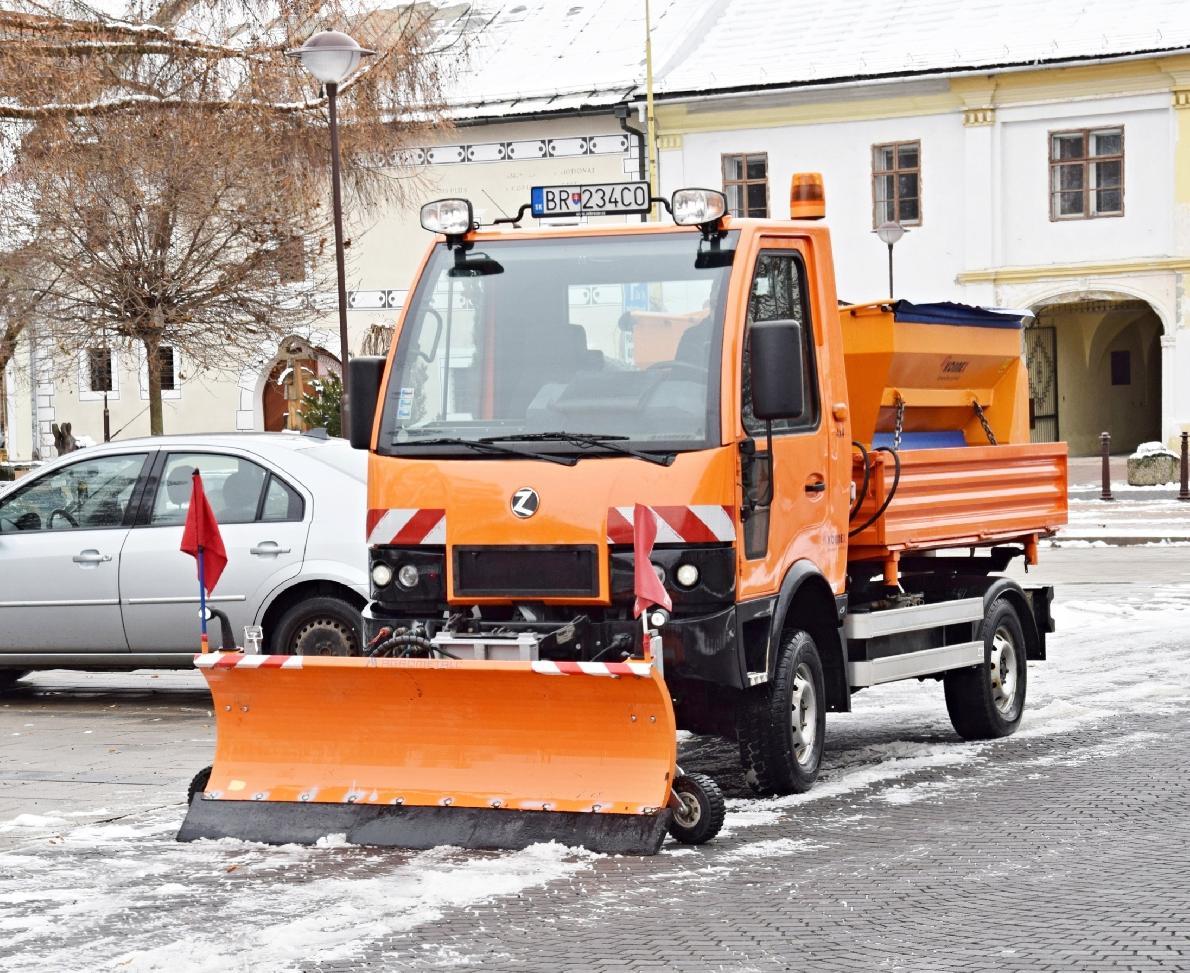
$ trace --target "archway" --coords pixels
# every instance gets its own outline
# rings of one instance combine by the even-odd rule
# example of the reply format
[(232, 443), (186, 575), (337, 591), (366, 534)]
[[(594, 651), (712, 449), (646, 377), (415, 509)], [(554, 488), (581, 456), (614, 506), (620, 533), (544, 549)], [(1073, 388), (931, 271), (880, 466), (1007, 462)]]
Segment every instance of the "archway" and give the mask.
[(1112, 436), (1112, 452), (1131, 452), (1140, 442), (1161, 439), (1161, 320), (1148, 301), (1117, 295), (1069, 298), (1052, 298), (1033, 305), (1037, 320), (1026, 330), (1026, 355), (1030, 370), (1031, 434), (1034, 441), (1066, 440), (1072, 455), (1092, 455), (1099, 451), (1099, 434), (1107, 430)]
[(301, 430), (305, 428), (295, 408), (311, 385), (312, 380), (331, 374), (341, 375), (339, 359), (323, 348), (316, 346), (296, 335), (280, 342), (276, 355), (263, 366), (258, 392), (260, 412), (264, 431)]

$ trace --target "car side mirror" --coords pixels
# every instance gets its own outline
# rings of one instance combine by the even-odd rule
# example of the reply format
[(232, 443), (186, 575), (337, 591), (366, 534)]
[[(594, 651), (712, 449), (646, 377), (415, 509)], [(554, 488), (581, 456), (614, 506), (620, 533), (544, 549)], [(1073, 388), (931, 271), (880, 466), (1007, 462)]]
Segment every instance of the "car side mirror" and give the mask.
[(371, 439), (385, 363), (385, 359), (381, 357), (357, 357), (348, 362), (349, 374), (349, 440), (352, 447), (358, 449), (368, 449), (371, 444)]
[(757, 418), (766, 421), (800, 418), (804, 412), (804, 340), (801, 324), (791, 319), (756, 322), (750, 329), (749, 344), (752, 412)]

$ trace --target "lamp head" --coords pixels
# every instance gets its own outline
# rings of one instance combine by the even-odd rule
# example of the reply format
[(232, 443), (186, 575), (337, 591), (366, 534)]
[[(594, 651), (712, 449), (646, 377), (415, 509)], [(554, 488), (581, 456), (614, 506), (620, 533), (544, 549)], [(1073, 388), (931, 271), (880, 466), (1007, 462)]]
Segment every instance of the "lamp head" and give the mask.
[(875, 231), (880, 241), (888, 245), (894, 245), (903, 237), (906, 232), (905, 228), (898, 223), (893, 221), (887, 221), (880, 224)]
[(362, 57), (373, 55), (374, 51), (362, 48), (353, 38), (339, 31), (322, 31), (312, 36), (299, 48), (286, 52), (287, 56), (298, 58), (306, 70), (321, 84), (339, 84), (352, 74), (358, 66)]

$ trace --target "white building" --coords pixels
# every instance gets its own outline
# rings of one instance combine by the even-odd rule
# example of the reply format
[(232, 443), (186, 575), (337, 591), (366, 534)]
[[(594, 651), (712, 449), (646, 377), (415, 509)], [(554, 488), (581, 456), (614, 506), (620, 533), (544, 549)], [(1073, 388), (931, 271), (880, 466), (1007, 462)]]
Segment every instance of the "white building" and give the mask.
[[(1066, 438), (1076, 454), (1097, 451), (1099, 431), (1110, 430), (1117, 452), (1148, 438), (1172, 441), (1190, 422), (1190, 302), (1184, 284), (1190, 271), (1190, 20), (1178, 0), (1146, 0), (1126, 7), (1097, 0), (912, 0), (903, 4), (827, 4), (807, 11), (781, 0), (653, 0), (657, 173), (664, 195), (685, 184), (722, 188), (751, 214), (784, 215), (791, 173), (815, 169), (825, 178), (840, 295), (854, 302), (888, 295), (887, 254), (872, 228), (888, 218), (909, 230), (894, 250), (896, 297), (1033, 308), (1038, 321), (1027, 333), (1036, 439)], [(483, 24), (450, 97), (457, 125), (415, 160), (426, 197), (467, 195), (484, 221), (517, 210), (534, 184), (627, 180), (638, 173), (637, 138), (624, 130), (644, 114), (643, 5), (636, 0), (500, 1), (476, 4), (463, 28)], [(225, 374), (190, 375), (185, 361), (174, 362), (175, 388), (165, 404), (167, 432), (261, 428), (276, 424), (277, 377), (296, 359), (337, 368), (335, 319), (329, 315), (324, 329)], [(390, 329), (427, 240), (411, 210), (377, 213), (352, 230), (351, 323), (353, 354)], [(84, 352), (68, 380), (56, 380), (26, 352), (9, 366), (7, 412), (11, 456), (47, 449), (50, 421), (72, 421), (76, 433), (102, 438), (102, 396), (92, 392), (91, 360)], [(116, 362), (111, 426), (130, 436), (148, 431), (142, 362)], [(616, 105), (627, 106), (631, 122), (617, 118)]]

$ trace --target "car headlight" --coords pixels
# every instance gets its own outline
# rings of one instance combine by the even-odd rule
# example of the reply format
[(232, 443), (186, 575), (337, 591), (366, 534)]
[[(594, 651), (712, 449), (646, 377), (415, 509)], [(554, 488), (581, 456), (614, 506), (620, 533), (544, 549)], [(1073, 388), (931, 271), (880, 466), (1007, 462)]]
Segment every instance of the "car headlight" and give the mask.
[(683, 563), (676, 568), (675, 577), (677, 584), (684, 588), (692, 588), (696, 586), (700, 579), (700, 573), (697, 567), (693, 564), (687, 563)]
[(393, 575), (393, 570), (389, 565), (383, 562), (376, 562), (371, 569), (371, 577), (374, 584), (378, 587), (385, 587), (392, 581)]
[(420, 578), (418, 568), (412, 564), (404, 564), (399, 569), (397, 573), (398, 582), (407, 589), (411, 589), (417, 586)]

